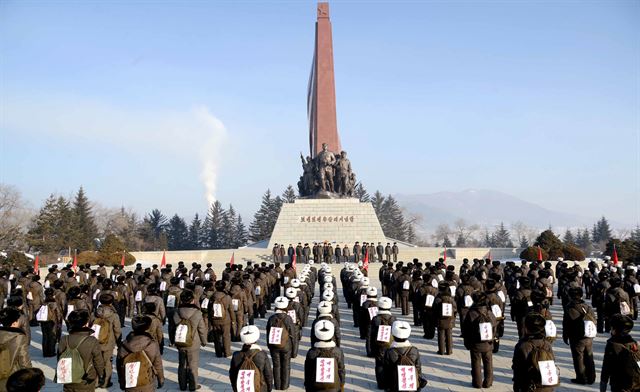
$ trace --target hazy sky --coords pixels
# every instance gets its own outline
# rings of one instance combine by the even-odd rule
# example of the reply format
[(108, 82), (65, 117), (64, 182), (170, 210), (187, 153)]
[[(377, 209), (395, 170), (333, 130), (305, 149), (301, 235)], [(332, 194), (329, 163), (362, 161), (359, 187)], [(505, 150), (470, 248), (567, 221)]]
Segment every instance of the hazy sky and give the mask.
[[(17, 186), (36, 208), (52, 192), (69, 194), (83, 184), (90, 198), (107, 206), (129, 206), (142, 213), (155, 208), (188, 216), (207, 209), (207, 193), (212, 193), (226, 205), (231, 202), (249, 221), (267, 187), (279, 193), (289, 184), (295, 185), (300, 174), (299, 152), (307, 153), (306, 91), (313, 51), (315, 2), (111, 1), (5, 1), (0, 1), (0, 181)], [(339, 132), (357, 175), (369, 191), (379, 189), (385, 193), (426, 193), (480, 188), (502, 191), (552, 209), (632, 223), (640, 222), (640, 1), (541, 1), (331, 2)]]

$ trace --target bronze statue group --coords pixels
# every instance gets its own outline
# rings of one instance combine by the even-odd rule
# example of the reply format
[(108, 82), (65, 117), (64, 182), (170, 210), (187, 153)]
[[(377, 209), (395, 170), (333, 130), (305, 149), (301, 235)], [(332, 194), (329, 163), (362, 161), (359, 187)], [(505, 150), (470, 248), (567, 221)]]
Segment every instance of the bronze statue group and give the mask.
[[(304, 263), (229, 265), (217, 276), (211, 264), (171, 265), (126, 271), (122, 267), (90, 266), (51, 268), (44, 277), (31, 270), (5, 269), (0, 272), (0, 356), (0, 391), (39, 391), (46, 381), (41, 370), (32, 368), (30, 353), (31, 328), (41, 327), (43, 357), (57, 357), (54, 381), (65, 391), (92, 391), (99, 387), (144, 392), (163, 387), (165, 380), (163, 358), (166, 343), (178, 352), (178, 389), (194, 391), (201, 388), (199, 371), (202, 348), (212, 343), (217, 358), (230, 358), (229, 379), (234, 391), (248, 392), (290, 389), (291, 360), (298, 356), (301, 341), (310, 342), (304, 362), (304, 390), (309, 391), (341, 391), (350, 389), (346, 378), (348, 371), (341, 345), (343, 330), (354, 328), (364, 345), (379, 389), (386, 391), (420, 391), (428, 384), (429, 364), (421, 361), (420, 350), (409, 341), (413, 328), (420, 328), (423, 339), (437, 339), (437, 354), (445, 356), (453, 354), (453, 328), (458, 321), (464, 346), (468, 350), (471, 372), (470, 387), (491, 388), (493, 384), (493, 354), (500, 351), (506, 323), (513, 322), (519, 339), (512, 353), (513, 391), (551, 391), (560, 384), (560, 373), (553, 349), (560, 339), (570, 347), (575, 375), (571, 383), (592, 385), (597, 381), (592, 345), (597, 334), (610, 334), (604, 353), (600, 382), (600, 391), (640, 391), (640, 351), (630, 333), (638, 314), (637, 298), (640, 293), (636, 265), (590, 262), (584, 270), (578, 263), (556, 262), (502, 262), (490, 260), (465, 260), (458, 269), (441, 260), (433, 263), (382, 261), (375, 285), (369, 274), (369, 264), (349, 259), (335, 276), (330, 265), (306, 258)], [(550, 308), (554, 301), (561, 301), (563, 314), (552, 314)], [(340, 314), (339, 301), (345, 301), (351, 321)], [(231, 342), (242, 342), (241, 350), (231, 353)], [(254, 320), (265, 319), (267, 327), (261, 332)], [(131, 333), (123, 334), (125, 323), (130, 323)], [(303, 332), (310, 321), (309, 337)]]

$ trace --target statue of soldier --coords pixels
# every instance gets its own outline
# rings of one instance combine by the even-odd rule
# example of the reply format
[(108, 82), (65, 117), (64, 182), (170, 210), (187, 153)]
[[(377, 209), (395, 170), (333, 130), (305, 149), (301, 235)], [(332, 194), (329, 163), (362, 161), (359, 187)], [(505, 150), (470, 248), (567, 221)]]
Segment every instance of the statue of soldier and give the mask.
[(320, 184), (323, 191), (334, 192), (334, 183), (333, 179), (334, 173), (334, 167), (336, 160), (335, 156), (332, 152), (328, 151), (328, 147), (326, 143), (322, 143), (322, 151), (318, 154), (316, 158), (316, 162), (319, 174), (320, 180)]
[(307, 156), (306, 162), (302, 154), (300, 156), (302, 162), (303, 170), (303, 175), (301, 178), (303, 192), (303, 195), (310, 195), (314, 192), (315, 188), (314, 179), (314, 165), (311, 157)]
[(337, 189), (337, 193), (344, 195), (348, 194), (350, 179), (351, 171), (351, 167), (350, 162), (347, 157), (347, 153), (344, 151), (342, 151), (336, 165), (337, 173), (336, 172)]

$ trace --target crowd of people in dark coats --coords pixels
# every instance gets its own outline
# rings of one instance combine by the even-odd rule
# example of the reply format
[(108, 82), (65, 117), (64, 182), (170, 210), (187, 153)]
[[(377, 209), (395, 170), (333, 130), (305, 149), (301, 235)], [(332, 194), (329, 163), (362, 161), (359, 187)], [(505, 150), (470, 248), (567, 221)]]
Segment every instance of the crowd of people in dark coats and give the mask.
[[(45, 383), (43, 372), (32, 368), (29, 352), (31, 328), (41, 326), (43, 357), (57, 357), (55, 380), (66, 391), (92, 391), (99, 387), (138, 392), (154, 391), (164, 385), (165, 330), (169, 345), (178, 351), (178, 389), (194, 391), (201, 388), (199, 373), (201, 347), (212, 344), (217, 358), (230, 358), (229, 376), (234, 392), (285, 390), (290, 387), (291, 360), (297, 357), (301, 341), (307, 339), (311, 344), (304, 361), (304, 387), (306, 391), (344, 391), (346, 383), (345, 359), (341, 347), (341, 328), (351, 328), (340, 315), (338, 281), (354, 327), (365, 344), (367, 357), (371, 357), (378, 389), (389, 391), (419, 391), (427, 385), (428, 364), (422, 364), (418, 348), (409, 342), (413, 325), (420, 328), (424, 339), (437, 339), (437, 354), (445, 356), (453, 354), (453, 327), (459, 322), (462, 341), (470, 356), (472, 388), (491, 388), (493, 383), (493, 354), (499, 352), (508, 317), (517, 329), (519, 340), (512, 353), (513, 391), (551, 391), (561, 382), (553, 348), (558, 336), (570, 347), (575, 375), (571, 383), (591, 385), (597, 382), (592, 343), (597, 334), (609, 333), (601, 371), (600, 391), (640, 391), (640, 351), (630, 334), (638, 313), (637, 299), (640, 294), (636, 265), (590, 262), (584, 270), (578, 263), (556, 262), (506, 262), (490, 260), (464, 260), (458, 270), (442, 260), (433, 263), (384, 261), (378, 272), (378, 287), (369, 280), (369, 263), (345, 263), (336, 277), (330, 265), (308, 259), (305, 263), (228, 265), (218, 278), (210, 263), (204, 268), (199, 264), (144, 268), (127, 271), (118, 266), (51, 267), (43, 278), (36, 271), (0, 270), (0, 298), (5, 305), (0, 312), (0, 391), (38, 391)], [(553, 315), (550, 309), (554, 301), (560, 301), (564, 313)], [(263, 340), (255, 319), (266, 319)], [(230, 342), (243, 342), (240, 350), (232, 354)], [(131, 333), (121, 336), (125, 322), (130, 323)], [(303, 329), (311, 319), (310, 336), (303, 336)], [(562, 322), (562, 334), (558, 334), (557, 322)], [(394, 306), (403, 317), (395, 317)], [(314, 303), (317, 284), (319, 297)]]

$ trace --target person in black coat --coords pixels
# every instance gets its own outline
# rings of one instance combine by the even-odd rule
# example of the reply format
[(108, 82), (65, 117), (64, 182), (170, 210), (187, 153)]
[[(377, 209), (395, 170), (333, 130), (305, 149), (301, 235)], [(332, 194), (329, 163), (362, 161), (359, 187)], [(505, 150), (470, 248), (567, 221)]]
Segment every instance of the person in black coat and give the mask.
[[(383, 361), (386, 350), (390, 347), (393, 342), (393, 336), (391, 333), (392, 324), (397, 320), (391, 313), (392, 302), (391, 298), (383, 297), (378, 300), (378, 313), (371, 322), (370, 332), (366, 342), (367, 355), (375, 358), (375, 370), (377, 385), (378, 389), (384, 389), (384, 382), (385, 378), (384, 373)], [(381, 327), (387, 330), (380, 333)]]
[[(568, 292), (570, 301), (565, 308), (563, 320), (563, 342), (570, 345), (576, 377), (570, 381), (577, 384), (594, 384), (596, 375), (593, 354), (593, 337), (586, 336), (586, 330), (585, 321), (590, 320), (595, 322), (595, 315), (591, 307), (582, 300), (583, 292), (582, 287), (571, 287)], [(594, 322), (593, 327), (594, 333), (596, 328)]]
[[(493, 380), (493, 371), (492, 356), (494, 340), (496, 333), (497, 322), (494, 314), (487, 306), (487, 299), (485, 293), (473, 293), (473, 303), (467, 313), (463, 323), (464, 328), (463, 331), (464, 345), (470, 352), (471, 365), (472, 385), (475, 388), (487, 388), (491, 387)], [(484, 380), (481, 371), (484, 366)]]
[(240, 332), (240, 339), (243, 345), (240, 351), (233, 353), (231, 360), (229, 371), (229, 377), (234, 392), (237, 392), (237, 380), (241, 365), (247, 357), (251, 358), (261, 376), (261, 385), (255, 392), (271, 392), (273, 387), (273, 370), (267, 353), (256, 344), (259, 339), (260, 335), (258, 327), (251, 325), (242, 328)]
[[(297, 330), (292, 320), (286, 312), (290, 301), (285, 297), (279, 297), (275, 299), (276, 312), (268, 320), (266, 328), (269, 349), (273, 363), (274, 383), (275, 389), (280, 390), (284, 390), (289, 387), (290, 375), (290, 364), (294, 346), (297, 344)], [(272, 328), (283, 328), (282, 333), (286, 330), (288, 338), (279, 344), (272, 340), (271, 332)], [(276, 326), (281, 324), (281, 327)]]
[(618, 314), (613, 316), (610, 321), (611, 331), (611, 338), (607, 341), (602, 366), (600, 386), (600, 392), (607, 392), (607, 386), (610, 382), (612, 392), (636, 391), (640, 389), (640, 385), (629, 370), (633, 370), (637, 365), (632, 358), (634, 354), (638, 357), (638, 343), (629, 335), (632, 329), (634, 324), (630, 317)]
[(553, 355), (553, 350), (551, 342), (545, 338), (545, 328), (546, 320), (541, 315), (534, 313), (529, 313), (524, 320), (524, 335), (515, 346), (512, 360), (513, 380), (513, 392), (551, 392), (555, 389), (550, 386), (543, 386), (538, 384), (531, 376), (529, 359), (534, 349), (539, 349)]
[[(390, 348), (385, 353), (383, 363), (383, 367), (386, 378), (384, 388), (385, 392), (397, 392), (401, 389), (399, 383), (398, 371), (407, 370), (406, 368), (402, 369), (398, 366), (414, 366), (406, 374), (405, 380), (408, 384), (413, 384), (415, 390), (420, 391), (426, 384), (426, 379), (422, 379), (422, 374), (420, 354), (417, 348), (411, 345), (408, 339), (411, 333), (411, 327), (407, 322), (401, 321), (394, 321), (392, 328), (392, 333), (394, 341)], [(412, 386), (408, 385), (402, 390), (411, 390), (405, 388)]]
[[(333, 341), (334, 333), (334, 324), (327, 320), (323, 320), (315, 324), (313, 331), (317, 341), (314, 345), (307, 353), (304, 366), (304, 381), (305, 391), (315, 392), (315, 391), (338, 392), (343, 391), (346, 380), (344, 353)], [(317, 374), (318, 365), (318, 361), (324, 361), (329, 364), (333, 361), (333, 368), (322, 375)]]

